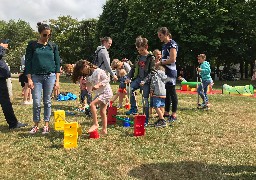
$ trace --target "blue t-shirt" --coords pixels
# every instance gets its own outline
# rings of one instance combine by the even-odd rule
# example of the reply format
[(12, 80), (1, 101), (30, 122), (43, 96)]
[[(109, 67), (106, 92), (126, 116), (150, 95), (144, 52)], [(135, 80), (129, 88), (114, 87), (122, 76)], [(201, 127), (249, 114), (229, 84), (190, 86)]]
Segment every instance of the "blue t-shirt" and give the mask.
[[(174, 63), (166, 65), (164, 65), (165, 69), (165, 72), (168, 77), (169, 77), (170, 81), (167, 83), (175, 85), (176, 84), (177, 72), (176, 66), (176, 62), (174, 62)], [(162, 61), (165, 61), (169, 59), (170, 57), (170, 49), (175, 48), (178, 53), (178, 47), (177, 43), (173, 40), (170, 40), (170, 41), (162, 46)]]

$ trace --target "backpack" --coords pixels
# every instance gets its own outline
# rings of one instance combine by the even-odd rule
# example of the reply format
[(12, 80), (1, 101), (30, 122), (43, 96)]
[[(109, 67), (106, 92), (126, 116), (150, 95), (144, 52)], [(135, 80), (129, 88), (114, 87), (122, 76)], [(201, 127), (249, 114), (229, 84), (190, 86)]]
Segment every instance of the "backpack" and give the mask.
[(100, 68), (104, 63), (104, 61), (100, 62), (102, 63), (100, 65), (99, 62), (98, 56), (99, 52), (103, 49), (104, 49), (106, 48), (101, 48), (97, 50), (96, 50), (93, 56), (92, 63), (93, 64), (99, 67)]

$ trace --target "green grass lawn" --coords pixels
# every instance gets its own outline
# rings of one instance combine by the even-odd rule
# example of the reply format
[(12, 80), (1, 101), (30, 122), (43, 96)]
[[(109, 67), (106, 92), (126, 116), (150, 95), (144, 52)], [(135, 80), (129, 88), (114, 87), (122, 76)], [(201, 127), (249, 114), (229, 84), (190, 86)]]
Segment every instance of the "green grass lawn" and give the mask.
[[(147, 127), (145, 136), (139, 137), (133, 137), (133, 128), (123, 128), (119, 122), (116, 126), (108, 126), (108, 136), (97, 139), (88, 139), (86, 132), (91, 124), (91, 118), (86, 118), (82, 113), (78, 113), (74, 116), (66, 116), (67, 121), (77, 121), (81, 123), (84, 133), (78, 138), (78, 148), (69, 150), (63, 149), (63, 132), (57, 132), (53, 130), (47, 135), (37, 134), (31, 136), (28, 132), (33, 124), (32, 119), (32, 106), (21, 105), (21, 88), (18, 82), (14, 77), (13, 82), (14, 99), (13, 104), (16, 115), (20, 121), (29, 123), (29, 127), (13, 131), (9, 131), (2, 112), (0, 114), (0, 148), (1, 152), (0, 167), (0, 179), (107, 179), (169, 179), (178, 180), (189, 179), (202, 180), (209, 179), (213, 180), (218, 179), (256, 179), (256, 98), (216, 94), (209, 96), (211, 107), (208, 111), (196, 109), (197, 95), (178, 94), (179, 103), (178, 120), (172, 127), (161, 128)], [(61, 102), (53, 101), (52, 110), (62, 109), (68, 111), (74, 111), (80, 101), (71, 101)], [(68, 91), (79, 95), (79, 85), (69, 83), (69, 80), (61, 79), (61, 91)], [(227, 82), (227, 84), (236, 83), (233, 85), (247, 85), (247, 80), (237, 82)], [(220, 89), (222, 82), (216, 82), (216, 87)], [(118, 85), (112, 85), (114, 92)], [(53, 127), (53, 118), (50, 126)], [(151, 122), (157, 120), (152, 118)]]

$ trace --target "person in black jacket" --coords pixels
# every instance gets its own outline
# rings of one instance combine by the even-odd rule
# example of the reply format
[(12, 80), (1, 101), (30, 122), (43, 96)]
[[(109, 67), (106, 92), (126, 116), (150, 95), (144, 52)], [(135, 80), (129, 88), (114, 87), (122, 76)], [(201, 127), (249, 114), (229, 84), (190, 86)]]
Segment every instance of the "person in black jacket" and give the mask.
[(6, 120), (9, 125), (9, 129), (13, 129), (27, 126), (27, 124), (25, 124), (18, 122), (13, 110), (12, 104), (10, 101), (7, 84), (6, 79), (10, 77), (11, 75), (8, 67), (4, 60), (2, 59), (5, 53), (5, 51), (8, 47), (8, 44), (5, 44), (1, 43), (0, 46), (0, 103), (2, 107), (3, 112)]

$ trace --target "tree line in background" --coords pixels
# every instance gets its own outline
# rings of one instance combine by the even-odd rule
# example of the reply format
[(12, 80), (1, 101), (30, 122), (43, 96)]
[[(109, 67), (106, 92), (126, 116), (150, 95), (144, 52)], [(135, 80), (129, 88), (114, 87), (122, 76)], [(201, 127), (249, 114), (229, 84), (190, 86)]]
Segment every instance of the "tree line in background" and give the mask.
[[(178, 66), (193, 66), (197, 65), (197, 55), (204, 52), (213, 67), (218, 67), (223, 64), (229, 68), (231, 64), (235, 64), (240, 63), (240, 68), (241, 74), (245, 73), (246, 79), (252, 71), (256, 58), (256, 0), (188, 0), (190, 1), (177, 0), (108, 0), (103, 7), (103, 12), (98, 19), (91, 19), (79, 21), (69, 16), (62, 16), (57, 19), (52, 19), (48, 20), (53, 32), (52, 41), (56, 42), (59, 46), (61, 57), (64, 63), (74, 63), (80, 59), (90, 59), (96, 48), (100, 43), (100, 37), (109, 36), (113, 39), (113, 44), (110, 50), (110, 54), (111, 58), (117, 58), (121, 59), (125, 57), (133, 61), (136, 57), (137, 53), (134, 43), (137, 36), (141, 35), (149, 40), (149, 48), (152, 52), (155, 48), (161, 49), (162, 45), (157, 36), (157, 31), (158, 27), (167, 26), (171, 32), (174, 40), (178, 43), (179, 47), (177, 62)], [(26, 45), (28, 41), (36, 39), (38, 35), (33, 30), (28, 23), (22, 20), (15, 21), (11, 20), (8, 22), (0, 21), (0, 37), (10, 39), (10, 49), (7, 58), (8, 63), (12, 66), (17, 67), (20, 63), (20, 58), (25, 52)]]

